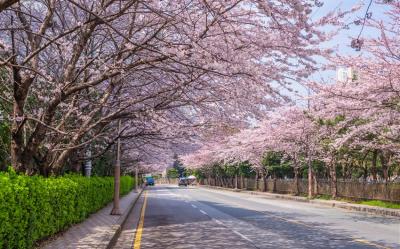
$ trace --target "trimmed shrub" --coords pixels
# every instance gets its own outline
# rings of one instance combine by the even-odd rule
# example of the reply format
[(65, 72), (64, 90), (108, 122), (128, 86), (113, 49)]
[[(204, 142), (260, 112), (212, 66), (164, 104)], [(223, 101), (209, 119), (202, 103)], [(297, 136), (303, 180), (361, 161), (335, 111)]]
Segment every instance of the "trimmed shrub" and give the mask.
[[(103, 207), (113, 199), (113, 177), (93, 177), (89, 178), (76, 175), (68, 175), (61, 177), (52, 177), (46, 178), (39, 176), (30, 176), (18, 175), (11, 171), (9, 172), (0, 172), (0, 248), (31, 248), (36, 241), (47, 237), (57, 232), (65, 229), (72, 224), (80, 222), (90, 215)], [(134, 187), (134, 179), (129, 176), (121, 176), (121, 196), (127, 193)]]

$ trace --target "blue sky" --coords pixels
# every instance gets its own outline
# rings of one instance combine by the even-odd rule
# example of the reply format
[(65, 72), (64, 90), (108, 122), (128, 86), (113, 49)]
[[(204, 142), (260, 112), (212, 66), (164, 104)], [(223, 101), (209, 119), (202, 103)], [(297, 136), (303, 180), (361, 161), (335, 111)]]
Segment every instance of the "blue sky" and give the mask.
[[(350, 10), (354, 6), (362, 4), (361, 9), (356, 12), (345, 17), (346, 23), (351, 23), (356, 20), (363, 18), (370, 0), (344, 0), (340, 1), (332, 0), (325, 0), (323, 6), (315, 10), (312, 16), (313, 19), (317, 19), (336, 9), (340, 9), (343, 11)], [(349, 25), (349, 30), (340, 30), (339, 34), (332, 40), (323, 44), (322, 46), (328, 48), (335, 49), (335, 53), (346, 55), (356, 54), (360, 53), (351, 48), (350, 44), (353, 37), (357, 37), (360, 31), (362, 26), (353, 25)], [(377, 4), (374, 0), (369, 10), (372, 14), (373, 19), (388, 21), (384, 11), (388, 10), (388, 5)], [(311, 80), (319, 81), (332, 82), (330, 79), (336, 77), (336, 73), (332, 71), (326, 71), (322, 72), (317, 72), (310, 77)], [(375, 30), (371, 28), (365, 27), (360, 38), (367, 38), (377, 36), (379, 33)], [(302, 95), (307, 95), (307, 92), (303, 86), (299, 86), (294, 88)], [(324, 59), (317, 59), (318, 63), (323, 63)], [(331, 31), (333, 27), (328, 27), (326, 31)]]

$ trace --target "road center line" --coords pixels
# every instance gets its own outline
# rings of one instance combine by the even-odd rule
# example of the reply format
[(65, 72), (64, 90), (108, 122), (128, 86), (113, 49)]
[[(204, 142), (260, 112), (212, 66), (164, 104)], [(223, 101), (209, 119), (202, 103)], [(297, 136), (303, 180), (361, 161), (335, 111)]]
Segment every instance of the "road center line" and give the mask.
[(353, 241), (356, 242), (372, 246), (383, 249), (389, 249), (391, 248), (387, 247), (374, 243), (364, 239), (360, 239), (354, 238)]
[(190, 205), (194, 208), (197, 208), (197, 206), (193, 204)]
[(133, 249), (140, 249), (141, 244), (142, 232), (143, 234), (144, 219), (147, 202), (147, 190), (144, 195), (144, 202), (142, 207), (141, 212), (140, 218), (137, 230), (136, 231), (135, 239)]

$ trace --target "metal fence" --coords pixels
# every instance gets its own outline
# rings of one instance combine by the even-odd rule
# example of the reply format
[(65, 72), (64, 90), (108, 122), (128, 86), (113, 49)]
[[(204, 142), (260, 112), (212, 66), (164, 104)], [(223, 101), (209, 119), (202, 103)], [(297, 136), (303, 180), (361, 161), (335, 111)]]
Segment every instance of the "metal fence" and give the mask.
[[(389, 201), (400, 202), (400, 183), (377, 183), (369, 182), (347, 181), (343, 181), (337, 180), (337, 196), (340, 197), (359, 199), (384, 200)], [(239, 178), (237, 186), (240, 189), (252, 190), (288, 194), (296, 194), (295, 181), (292, 179), (267, 179), (266, 183), (265, 185), (263, 179), (256, 180), (251, 178)], [(199, 184), (206, 185), (217, 186), (229, 188), (235, 188), (235, 178), (229, 178), (209, 179), (202, 179)], [(325, 179), (320, 179), (314, 187), (314, 192), (319, 195), (331, 195), (331, 190), (330, 181)], [(308, 194), (308, 181), (304, 179), (299, 179), (298, 184), (299, 194)]]

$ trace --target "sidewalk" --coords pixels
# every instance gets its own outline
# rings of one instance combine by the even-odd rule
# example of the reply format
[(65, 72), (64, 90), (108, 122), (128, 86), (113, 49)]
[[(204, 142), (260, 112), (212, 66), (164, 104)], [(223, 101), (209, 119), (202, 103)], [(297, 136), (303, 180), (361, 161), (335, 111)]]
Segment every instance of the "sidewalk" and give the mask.
[(104, 208), (100, 210), (81, 223), (74, 225), (54, 238), (41, 243), (38, 248), (49, 249), (56, 249), (95, 248), (109, 248), (114, 240), (117, 238), (122, 226), (136, 201), (142, 192), (140, 188), (138, 192), (132, 191), (120, 199), (120, 204), (122, 215), (119, 216), (110, 214), (112, 207), (112, 203), (109, 204)]
[(296, 196), (285, 194), (280, 194), (265, 192), (255, 191), (236, 189), (226, 188), (213, 186), (203, 185), (199, 185), (199, 187), (214, 189), (229, 191), (236, 192), (246, 193), (254, 195), (258, 195), (262, 196), (266, 198), (274, 198), (294, 201), (305, 202), (325, 206), (337, 208), (347, 209), (348, 210), (361, 212), (379, 215), (385, 215), (389, 216), (400, 217), (400, 210), (396, 209), (378, 207), (366, 205), (356, 204), (341, 201), (331, 200), (308, 199), (307, 197)]

